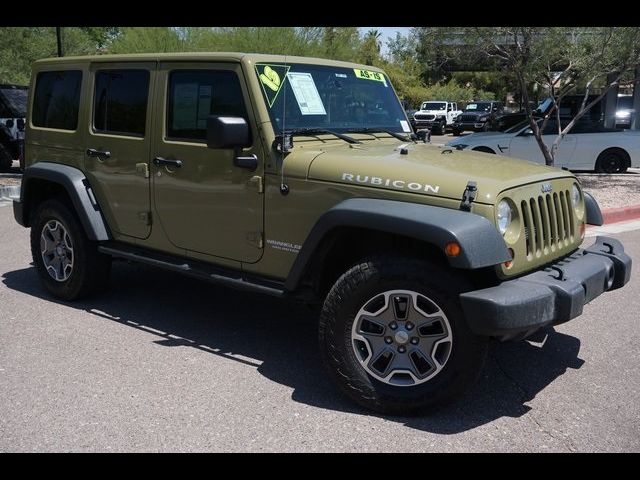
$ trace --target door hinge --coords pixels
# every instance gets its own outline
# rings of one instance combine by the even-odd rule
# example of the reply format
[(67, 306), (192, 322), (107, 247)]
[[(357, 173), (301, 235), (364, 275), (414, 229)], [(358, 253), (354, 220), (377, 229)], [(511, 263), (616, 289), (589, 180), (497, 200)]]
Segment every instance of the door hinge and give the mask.
[(136, 163), (136, 174), (144, 177), (145, 178), (149, 178), (149, 168), (147, 163)]
[(264, 244), (263, 238), (263, 234), (262, 230), (257, 232), (248, 232), (246, 237), (247, 241), (251, 243), (261, 249), (263, 248)]
[(263, 179), (261, 176), (255, 175), (256, 176), (252, 176), (247, 183), (255, 185), (257, 189), (257, 192), (261, 194), (264, 190)]
[(146, 225), (151, 225), (152, 223), (152, 213), (149, 211), (145, 212), (138, 212), (138, 219)]

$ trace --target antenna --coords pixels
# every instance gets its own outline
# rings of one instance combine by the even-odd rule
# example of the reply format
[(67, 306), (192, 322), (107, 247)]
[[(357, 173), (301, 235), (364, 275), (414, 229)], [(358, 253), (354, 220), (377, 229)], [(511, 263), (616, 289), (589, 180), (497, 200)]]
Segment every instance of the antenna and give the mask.
[(283, 92), (283, 112), (282, 131), (282, 135), (281, 162), (280, 168), (281, 170), (281, 176), (280, 193), (283, 195), (287, 195), (289, 192), (289, 188), (284, 179), (284, 167), (285, 155), (287, 150), (285, 147), (286, 127), (286, 83), (288, 71), (287, 66), (287, 58), (285, 54), (285, 72), (282, 86)]

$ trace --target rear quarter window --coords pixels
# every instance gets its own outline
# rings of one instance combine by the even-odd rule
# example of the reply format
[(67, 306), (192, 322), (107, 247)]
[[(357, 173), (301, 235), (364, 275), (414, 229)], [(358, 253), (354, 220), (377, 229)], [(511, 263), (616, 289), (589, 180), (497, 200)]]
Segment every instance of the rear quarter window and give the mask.
[(67, 70), (63, 71), (50, 71), (37, 73), (33, 105), (32, 122), (33, 126), (73, 131), (77, 129), (82, 72), (78, 70)]

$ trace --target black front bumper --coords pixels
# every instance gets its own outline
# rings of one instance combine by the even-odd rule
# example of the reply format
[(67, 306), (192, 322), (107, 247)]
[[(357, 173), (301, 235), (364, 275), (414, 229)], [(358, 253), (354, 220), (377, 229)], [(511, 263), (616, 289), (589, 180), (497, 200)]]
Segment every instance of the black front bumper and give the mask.
[(497, 286), (466, 293), (460, 295), (463, 310), (471, 330), (478, 335), (495, 336), (505, 340), (526, 336), (545, 325), (555, 325), (574, 319), (582, 313), (584, 305), (605, 292), (624, 286), (630, 280), (632, 260), (624, 251), (623, 245), (616, 239), (598, 236), (594, 245), (584, 249), (580, 249), (544, 269), (513, 280), (506, 281)]

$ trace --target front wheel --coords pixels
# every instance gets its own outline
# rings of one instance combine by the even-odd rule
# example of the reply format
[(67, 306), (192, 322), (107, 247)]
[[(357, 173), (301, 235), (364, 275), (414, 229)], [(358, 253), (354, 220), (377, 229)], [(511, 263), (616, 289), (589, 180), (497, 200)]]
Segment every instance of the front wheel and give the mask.
[(320, 318), (319, 335), (322, 357), (332, 376), (342, 391), (362, 406), (381, 413), (404, 414), (415, 413), (448, 401), (460, 394), (476, 379), (483, 365), (487, 350), (487, 339), (473, 334), (468, 328), (459, 303), (459, 295), (467, 283), (461, 276), (430, 263), (402, 257), (371, 257), (354, 266), (338, 279), (325, 300)]
[(39, 275), (46, 289), (58, 298), (65, 300), (74, 300), (82, 298), (107, 283), (110, 274), (111, 258), (98, 252), (96, 244), (88, 239), (78, 219), (63, 202), (54, 199), (45, 201), (38, 206), (31, 225), (31, 247), (33, 260)]

